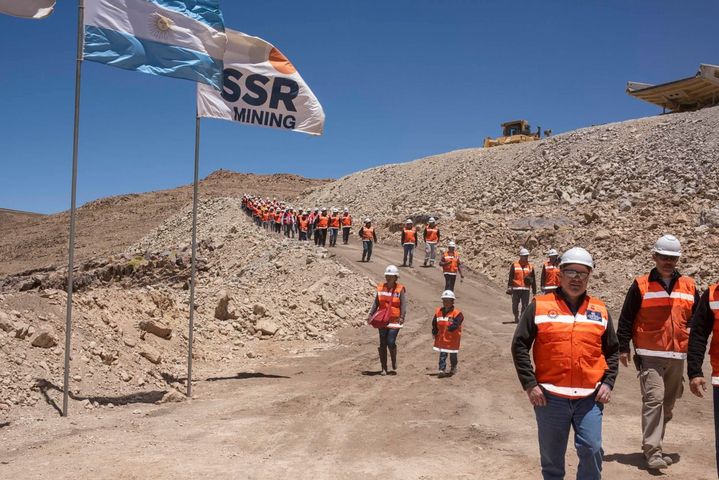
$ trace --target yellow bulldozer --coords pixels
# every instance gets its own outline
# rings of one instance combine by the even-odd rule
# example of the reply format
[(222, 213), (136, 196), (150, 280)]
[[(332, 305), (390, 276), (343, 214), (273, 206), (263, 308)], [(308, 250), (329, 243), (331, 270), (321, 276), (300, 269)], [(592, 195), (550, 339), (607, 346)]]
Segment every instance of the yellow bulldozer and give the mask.
[[(541, 138), (541, 129), (539, 126), (536, 132), (532, 134), (530, 124), (525, 120), (516, 120), (501, 124), (503, 131), (503, 136), (495, 138), (485, 137), (484, 144), (485, 148), (503, 145), (513, 144), (538, 140)], [(551, 136), (551, 130), (544, 130), (545, 137)]]

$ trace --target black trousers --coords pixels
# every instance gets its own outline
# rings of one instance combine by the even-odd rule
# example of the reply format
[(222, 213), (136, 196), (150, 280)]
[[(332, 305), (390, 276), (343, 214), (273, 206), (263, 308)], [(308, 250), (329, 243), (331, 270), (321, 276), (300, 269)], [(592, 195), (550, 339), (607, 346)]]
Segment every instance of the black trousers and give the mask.
[(342, 236), (343, 242), (344, 244), (348, 244), (350, 233), (351, 227), (342, 227)]
[(455, 284), (457, 276), (455, 273), (454, 275), (445, 273), (444, 275), (445, 279), (445, 290), (449, 290), (454, 291)]
[[(516, 321), (528, 306), (530, 293), (529, 290), (516, 290), (516, 289), (512, 291), (512, 311)], [(521, 302), (521, 313), (519, 310), (519, 305)]]

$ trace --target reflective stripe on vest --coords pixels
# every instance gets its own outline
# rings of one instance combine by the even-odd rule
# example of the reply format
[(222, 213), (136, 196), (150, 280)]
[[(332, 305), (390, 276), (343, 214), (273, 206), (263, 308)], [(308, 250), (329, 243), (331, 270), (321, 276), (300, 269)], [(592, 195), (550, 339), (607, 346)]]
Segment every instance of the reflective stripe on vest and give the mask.
[(713, 314), (714, 319), (711, 344), (709, 349), (710, 361), (712, 368), (712, 385), (716, 385), (719, 386), (719, 284), (714, 284), (709, 287), (709, 307)]
[(649, 281), (649, 275), (645, 275), (636, 279), (642, 299), (641, 305), (634, 320), (633, 342), (636, 349), (636, 353), (640, 355), (666, 358), (685, 359), (688, 348), (688, 337), (687, 324), (691, 317), (695, 294), (695, 283), (691, 278), (683, 276), (679, 277), (674, 284), (672, 293), (667, 292), (659, 281)]
[(341, 220), (342, 226), (346, 227), (352, 225), (352, 217), (349, 215), (344, 215)]
[(416, 240), (416, 230), (412, 229), (403, 229), (404, 237), (404, 244), (414, 244)]
[(545, 289), (556, 288), (559, 286), (559, 272), (560, 270), (558, 266), (556, 266), (550, 262), (546, 262), (544, 265), (544, 273), (545, 271), (544, 281)]
[(427, 227), (426, 230), (426, 236), (425, 241), (428, 243), (437, 243), (439, 238), (438, 232), (438, 228), (431, 228)]
[(462, 325), (452, 332), (447, 329), (454, 321), (454, 320), (461, 312), (455, 308), (445, 314), (442, 311), (442, 307), (436, 309), (435, 314), (438, 332), (435, 337), (433, 350), (441, 352), (452, 353), (458, 353), (460, 345)]
[(377, 309), (387, 308), (387, 304), (391, 304), (390, 324), (387, 328), (400, 328), (401, 326), (396, 322), (392, 322), (392, 320), (396, 320), (400, 318), (401, 314), (401, 302), (400, 297), (401, 293), (404, 288), (401, 284), (397, 283), (396, 282), (394, 290), (387, 290), (385, 282), (377, 286), (377, 297), (379, 304)]
[(565, 301), (556, 292), (535, 297), (535, 321), (537, 332), (533, 348), (533, 356), (536, 369), (535, 373), (538, 383), (548, 391), (556, 395), (567, 398), (581, 398), (591, 395), (599, 385), (608, 367), (602, 349), (602, 337), (608, 324), (609, 315), (605, 304), (599, 300), (587, 296), (574, 316)]
[(362, 237), (364, 241), (372, 241), (374, 237), (374, 227), (363, 227), (362, 233)]
[(318, 222), (318, 229), (327, 229), (329, 224), (329, 217), (325, 216), (320, 216)]
[(458, 271), (459, 261), (459, 255), (456, 251), (452, 254), (448, 253), (450, 252), (445, 252), (442, 257), (443, 262), (447, 262), (443, 266), (443, 274), (456, 275)]
[(526, 266), (522, 266), (519, 262), (513, 262), (513, 271), (512, 290), (530, 290), (530, 287), (524, 283), (525, 278), (530, 275), (533, 271), (533, 267), (529, 262)]
[(340, 226), (340, 218), (339, 216), (335, 216), (333, 215), (330, 219), (330, 227), (335, 228), (339, 228)]

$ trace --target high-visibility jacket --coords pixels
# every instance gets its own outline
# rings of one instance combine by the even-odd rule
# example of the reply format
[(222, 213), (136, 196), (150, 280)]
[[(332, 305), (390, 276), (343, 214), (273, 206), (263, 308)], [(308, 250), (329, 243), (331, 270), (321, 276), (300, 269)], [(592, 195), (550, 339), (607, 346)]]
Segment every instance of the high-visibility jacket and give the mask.
[(374, 227), (368, 227), (364, 226), (362, 230), (362, 237), (363, 241), (370, 241), (374, 240)]
[(404, 228), (403, 231), (404, 236), (404, 240), (403, 244), (415, 244), (416, 242), (416, 231), (414, 228), (408, 229)]
[(525, 279), (533, 273), (534, 268), (532, 264), (528, 263), (523, 266), (518, 262), (513, 262), (513, 268), (514, 274), (512, 282), (512, 290), (530, 290), (530, 286), (525, 284)]
[(329, 224), (329, 217), (325, 215), (320, 215), (318, 218), (318, 229), (327, 229)]
[(266, 211), (264, 213), (263, 211), (262, 218), (263, 222), (267, 222), (270, 220), (270, 216), (271, 216), (270, 212)]
[(609, 319), (607, 308), (603, 302), (587, 295), (575, 316), (566, 303), (556, 292), (535, 297), (535, 323), (537, 331), (533, 348), (533, 355), (537, 382), (552, 394), (570, 399), (588, 397), (597, 389), (608, 367), (602, 348), (602, 337), (607, 327)]
[(344, 214), (341, 219), (341, 223), (343, 227), (347, 227), (352, 226), (352, 219), (351, 215), (347, 214)]
[(305, 232), (307, 232), (309, 228), (309, 222), (307, 218), (308, 217), (302, 216), (299, 221), (299, 225), (300, 231)]
[(389, 304), (391, 309), (390, 318), (390, 322), (386, 328), (397, 329), (402, 327), (398, 322), (401, 316), (401, 301), (400, 296), (405, 287), (398, 283), (395, 284), (395, 288), (391, 290), (387, 287), (386, 283), (382, 283), (377, 286), (377, 298), (379, 303), (378, 308), (379, 309), (387, 308)]
[(282, 213), (278, 211), (278, 212), (275, 213), (274, 218), (274, 222), (277, 223), (282, 223)]
[(330, 218), (330, 227), (333, 228), (339, 228), (340, 226), (340, 217), (337, 215), (332, 215)]
[(637, 354), (641, 355), (668, 358), (685, 359), (687, 354), (689, 333), (686, 326), (692, 315), (695, 297), (696, 288), (694, 280), (685, 276), (680, 276), (674, 284), (672, 292), (668, 293), (659, 281), (649, 281), (649, 274), (635, 279), (643, 300), (634, 320), (634, 329), (632, 338)]
[(425, 240), (428, 243), (437, 243), (439, 238), (439, 232), (438, 228), (434, 228), (426, 227), (426, 231)]
[(455, 353), (459, 352), (461, 336), (462, 326), (461, 323), (458, 328), (453, 331), (449, 331), (448, 328), (461, 313), (458, 309), (454, 308), (444, 315), (443, 310), (440, 306), (435, 313), (438, 332), (434, 339), (434, 343), (433, 350), (441, 352)]
[(550, 290), (555, 289), (559, 287), (559, 267), (551, 262), (545, 262), (544, 267), (544, 290)]
[(710, 360), (712, 368), (712, 385), (719, 386), (719, 284), (714, 284), (709, 287), (709, 306), (712, 313), (714, 321), (713, 323), (712, 338), (709, 350)]
[(456, 275), (459, 269), (459, 255), (455, 248), (455, 252), (451, 253), (449, 251), (442, 253), (442, 266), (444, 274)]

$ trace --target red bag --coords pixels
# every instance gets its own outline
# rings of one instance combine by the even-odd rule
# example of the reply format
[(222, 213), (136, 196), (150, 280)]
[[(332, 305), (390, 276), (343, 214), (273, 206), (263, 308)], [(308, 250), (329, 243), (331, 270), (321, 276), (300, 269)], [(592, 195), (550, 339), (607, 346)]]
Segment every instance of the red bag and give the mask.
[(391, 305), (389, 305), (385, 308), (377, 310), (372, 317), (369, 324), (375, 328), (386, 328), (390, 322), (391, 318)]

